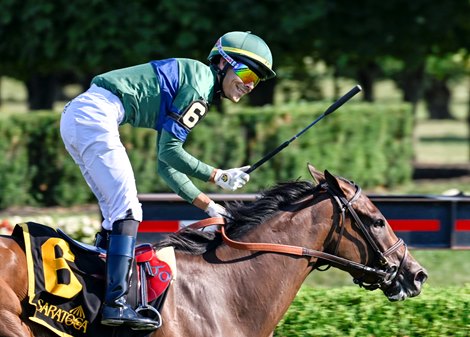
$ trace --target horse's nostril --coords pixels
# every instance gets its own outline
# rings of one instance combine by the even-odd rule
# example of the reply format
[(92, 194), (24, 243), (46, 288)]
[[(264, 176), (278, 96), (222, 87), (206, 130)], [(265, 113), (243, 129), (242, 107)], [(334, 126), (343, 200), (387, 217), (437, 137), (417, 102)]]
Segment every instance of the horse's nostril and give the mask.
[(420, 282), (422, 284), (426, 281), (428, 277), (427, 273), (423, 270), (421, 270), (416, 274), (415, 279), (416, 282)]

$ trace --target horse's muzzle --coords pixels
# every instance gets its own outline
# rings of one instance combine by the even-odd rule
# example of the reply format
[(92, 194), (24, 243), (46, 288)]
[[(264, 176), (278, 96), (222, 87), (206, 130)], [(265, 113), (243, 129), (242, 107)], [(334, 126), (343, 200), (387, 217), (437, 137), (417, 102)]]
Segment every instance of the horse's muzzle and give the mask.
[(406, 275), (406, 272), (399, 275), (395, 280), (388, 288), (383, 290), (384, 293), (390, 301), (401, 301), (407, 298), (414, 297), (420, 294), (424, 283), (427, 280), (428, 276), (427, 272), (424, 268), (420, 268), (418, 271), (410, 275)]

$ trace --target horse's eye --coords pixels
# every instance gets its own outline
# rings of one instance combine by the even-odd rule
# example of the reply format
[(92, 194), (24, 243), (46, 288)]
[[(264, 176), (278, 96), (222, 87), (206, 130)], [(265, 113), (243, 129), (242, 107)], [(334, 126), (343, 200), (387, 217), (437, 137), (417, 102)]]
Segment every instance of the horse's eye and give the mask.
[(378, 219), (374, 221), (373, 226), (376, 227), (384, 227), (385, 225), (385, 223), (384, 219)]

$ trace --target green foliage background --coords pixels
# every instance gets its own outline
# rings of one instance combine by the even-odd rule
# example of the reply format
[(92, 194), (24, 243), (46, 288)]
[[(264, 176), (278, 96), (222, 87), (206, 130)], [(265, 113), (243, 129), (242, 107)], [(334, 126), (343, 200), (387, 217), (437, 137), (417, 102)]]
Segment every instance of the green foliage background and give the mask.
[(101, 0), (88, 1), (82, 0), (68, 1), (2, 0), (0, 4), (0, 49), (0, 73), (18, 78), (26, 79), (35, 73), (52, 74), (71, 72), (77, 75), (94, 74), (107, 70), (163, 57), (188, 57), (204, 60), (215, 41), (221, 34), (233, 30), (249, 30), (263, 37), (273, 49), (276, 65), (302, 67), (301, 59), (306, 55), (323, 60), (328, 64), (350, 74), (372, 62), (383, 63), (391, 57), (405, 68), (413, 69), (422, 64), (428, 55), (444, 55), (468, 48), (470, 43), (469, 2), (464, 0), (434, 3), (431, 7), (426, 0), (405, 1), (393, 0), (383, 3), (370, 0), (364, 0), (359, 3), (336, 0), (300, 0), (289, 2), (276, 0), (223, 2), (216, 0), (197, 2), (183, 0), (133, 1), (116, 0), (112, 2)]
[(274, 334), (275, 337), (289, 337), (293, 336), (302, 337), (368, 337), (440, 337), (444, 336), (465, 337), (470, 336), (470, 284), (463, 287), (430, 288), (425, 286), (422, 294), (415, 298), (408, 299), (402, 302), (389, 302), (379, 290), (371, 293), (355, 287), (346, 287), (330, 289), (316, 289), (308, 287), (302, 288)]
[[(299, 179), (311, 179), (305, 166), (309, 161), (319, 169), (327, 169), (331, 172), (354, 180), (365, 188), (378, 185), (391, 186), (410, 181), (412, 172), (412, 114), (409, 105), (387, 105), (351, 103), (320, 121), (321, 126), (314, 126), (306, 133), (252, 174), (252, 179), (243, 192), (257, 192), (283, 181)], [(33, 114), (16, 114), (0, 120), (0, 208), (16, 205), (65, 206), (92, 202), (93, 197), (79, 170), (65, 150), (59, 132), (60, 114), (45, 112)], [(324, 103), (278, 107), (250, 108), (237, 113), (221, 115), (214, 111), (192, 132), (184, 148), (199, 159), (215, 167), (224, 168), (236, 167), (254, 163), (279, 145), (292, 137), (308, 125), (326, 109)], [(139, 193), (171, 192), (156, 173), (156, 134), (154, 130), (133, 128), (123, 125), (121, 132), (121, 138), (127, 150), (134, 169)], [(212, 184), (194, 181), (204, 192), (223, 192)]]

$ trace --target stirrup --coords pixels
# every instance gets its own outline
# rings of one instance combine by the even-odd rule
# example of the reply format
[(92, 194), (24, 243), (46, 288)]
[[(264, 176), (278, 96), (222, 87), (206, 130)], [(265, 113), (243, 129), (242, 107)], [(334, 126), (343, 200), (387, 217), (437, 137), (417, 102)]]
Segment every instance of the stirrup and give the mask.
[(149, 318), (145, 317), (141, 315), (135, 311), (129, 306), (126, 303), (125, 306), (117, 307), (106, 305), (103, 309), (101, 324), (108, 326), (126, 326), (134, 330), (155, 330), (161, 326), (161, 318), (159, 314), (159, 320), (155, 321)]
[[(162, 323), (162, 319), (161, 315), (158, 311), (158, 310), (153, 307), (149, 305), (140, 305), (135, 311), (138, 315), (140, 311), (148, 311), (152, 312), (155, 316), (150, 320), (153, 320), (155, 322), (154, 327), (155, 325), (154, 329), (157, 329), (161, 327)], [(133, 328), (133, 330), (141, 330), (139, 329)]]

